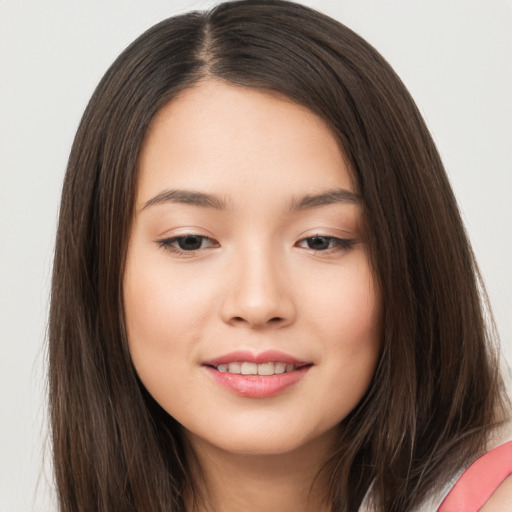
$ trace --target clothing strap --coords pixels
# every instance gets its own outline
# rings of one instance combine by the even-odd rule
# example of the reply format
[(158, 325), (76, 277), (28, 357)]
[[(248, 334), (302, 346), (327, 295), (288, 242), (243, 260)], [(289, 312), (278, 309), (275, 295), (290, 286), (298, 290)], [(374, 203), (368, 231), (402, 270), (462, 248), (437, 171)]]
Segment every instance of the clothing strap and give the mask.
[(512, 440), (495, 448), (476, 460), (462, 475), (440, 506), (437, 512), (477, 512), (485, 503), (499, 486), (508, 476), (512, 474)]

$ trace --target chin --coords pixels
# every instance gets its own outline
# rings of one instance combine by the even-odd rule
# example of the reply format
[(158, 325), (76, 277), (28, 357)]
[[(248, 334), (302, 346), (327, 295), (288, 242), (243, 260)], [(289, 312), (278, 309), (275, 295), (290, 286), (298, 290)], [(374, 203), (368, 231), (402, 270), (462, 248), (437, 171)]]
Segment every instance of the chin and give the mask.
[(193, 445), (200, 449), (204, 443), (221, 451), (235, 455), (254, 456), (276, 456), (288, 454), (302, 450), (308, 451), (310, 449), (322, 452), (321, 445), (327, 450), (334, 442), (337, 429), (333, 428), (326, 431), (298, 431), (291, 429), (289, 425), (285, 425), (278, 428), (263, 428), (252, 425), (251, 428), (244, 428), (240, 426), (230, 429), (216, 430), (215, 435), (211, 432), (200, 435), (188, 431), (188, 436)]

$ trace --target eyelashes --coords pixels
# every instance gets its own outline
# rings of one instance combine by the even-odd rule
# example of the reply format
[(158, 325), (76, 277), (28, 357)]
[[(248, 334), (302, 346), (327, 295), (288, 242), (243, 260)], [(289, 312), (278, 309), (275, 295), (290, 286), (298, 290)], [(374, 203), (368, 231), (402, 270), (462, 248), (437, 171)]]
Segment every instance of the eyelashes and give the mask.
[[(198, 252), (220, 247), (220, 243), (209, 237), (190, 233), (192, 234), (188, 234), (164, 239), (157, 241), (158, 246), (163, 249), (179, 256), (188, 257), (193, 257)], [(296, 242), (295, 246), (302, 248), (314, 253), (323, 255), (349, 251), (358, 241), (351, 239), (346, 239), (318, 234), (313, 236), (304, 238)]]
[(192, 257), (196, 255), (198, 251), (202, 251), (217, 247), (219, 247), (219, 243), (209, 237), (193, 234), (187, 234), (185, 235), (164, 239), (157, 241), (159, 247), (175, 255), (182, 257)]
[(296, 245), (302, 247), (310, 249), (314, 251), (323, 252), (331, 250), (349, 250), (356, 242), (355, 240), (343, 239), (336, 237), (318, 235), (305, 238), (299, 241)]
[(159, 244), (164, 247), (168, 248), (172, 248), (180, 251), (187, 252), (191, 252), (210, 247), (217, 245), (211, 238), (204, 236), (192, 234), (181, 236), (159, 241)]

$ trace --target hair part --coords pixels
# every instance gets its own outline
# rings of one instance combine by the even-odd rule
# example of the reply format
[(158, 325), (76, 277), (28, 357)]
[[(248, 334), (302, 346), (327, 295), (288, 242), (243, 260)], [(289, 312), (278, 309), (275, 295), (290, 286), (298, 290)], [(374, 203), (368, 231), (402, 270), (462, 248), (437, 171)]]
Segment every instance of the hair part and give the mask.
[(118, 57), (97, 87), (84, 114), (71, 151), (63, 189), (55, 253), (49, 329), (50, 408), (56, 478), (61, 511), (184, 511), (187, 488), (199, 499), (199, 483), (191, 476), (190, 461), (178, 423), (163, 411), (142, 386), (131, 363), (124, 325), (122, 293), (124, 267), (134, 208), (139, 152), (153, 117), (168, 102), (203, 79), (219, 79), (235, 85), (277, 93), (312, 110), (329, 124), (347, 158), (364, 207), (372, 268), (383, 299), (382, 349), (375, 376), (363, 400), (340, 425), (338, 443), (322, 470), (329, 480), (329, 498), (335, 511), (356, 510), (371, 484), (375, 510), (404, 512), (411, 509), (470, 458), (484, 449), (487, 433), (495, 423), (500, 399), (497, 357), (493, 347), (496, 337), (483, 313), (486, 302), (475, 261), (446, 174), (427, 127), (405, 87), (384, 59), (365, 41), (343, 25), (311, 9), (281, 0), (250, 0), (224, 3), (205, 13), (195, 12), (167, 19), (145, 32)]

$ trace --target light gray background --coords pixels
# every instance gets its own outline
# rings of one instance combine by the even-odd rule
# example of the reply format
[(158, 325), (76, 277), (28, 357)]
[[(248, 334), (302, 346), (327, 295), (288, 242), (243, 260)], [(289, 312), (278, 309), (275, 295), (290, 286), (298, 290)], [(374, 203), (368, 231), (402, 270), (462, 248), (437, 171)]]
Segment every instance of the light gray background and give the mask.
[[(44, 462), (46, 431), (45, 420), (45, 333), (53, 243), (61, 183), (71, 142), (87, 100), (107, 67), (126, 45), (153, 23), (178, 12), (212, 6), (213, 2), (185, 0), (0, 0), (0, 508), (0, 512), (40, 512), (57, 510), (52, 495), (49, 451)], [(512, 361), (512, 226), (512, 138), (512, 0), (311, 0), (305, 2), (339, 19), (371, 42), (395, 68), (413, 94), (435, 138), (453, 184), (493, 304), (505, 354)]]

